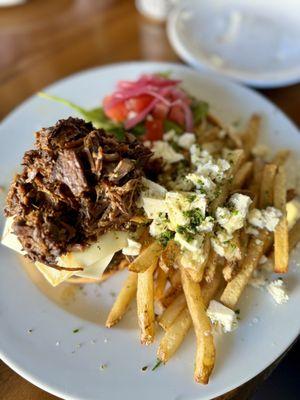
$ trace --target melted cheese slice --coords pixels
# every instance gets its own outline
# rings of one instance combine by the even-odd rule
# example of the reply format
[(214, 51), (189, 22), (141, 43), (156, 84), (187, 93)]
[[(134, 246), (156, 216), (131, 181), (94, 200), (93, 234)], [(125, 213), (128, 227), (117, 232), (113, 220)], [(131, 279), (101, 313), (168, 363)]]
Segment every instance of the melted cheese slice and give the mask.
[[(44, 276), (51, 285), (56, 286), (74, 275), (80, 277), (97, 279), (101, 276), (112, 259), (115, 253), (127, 246), (127, 240), (130, 235), (126, 232), (111, 231), (102, 235), (98, 241), (94, 243), (86, 249), (82, 251), (76, 251), (67, 253), (59, 258), (57, 264), (65, 268), (84, 268), (80, 271), (75, 271), (57, 270), (39, 262), (34, 263), (38, 269)], [(12, 231), (13, 217), (8, 217), (6, 222), (1, 243), (13, 250), (23, 255), (26, 255), (18, 238)]]

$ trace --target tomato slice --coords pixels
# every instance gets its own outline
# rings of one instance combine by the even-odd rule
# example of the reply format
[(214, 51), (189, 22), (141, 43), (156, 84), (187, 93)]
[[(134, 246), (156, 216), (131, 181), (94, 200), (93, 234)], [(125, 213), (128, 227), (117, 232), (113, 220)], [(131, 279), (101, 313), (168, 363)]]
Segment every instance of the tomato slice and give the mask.
[(137, 113), (138, 113), (142, 111), (150, 104), (153, 99), (153, 97), (149, 95), (145, 94), (146, 95), (142, 95), (135, 97), (133, 97), (127, 100), (126, 103), (126, 107), (128, 111), (133, 111)]
[[(109, 118), (116, 122), (123, 122), (127, 117), (128, 111), (126, 107), (125, 102), (120, 102), (110, 108), (105, 110), (105, 113)], [(111, 98), (111, 96), (106, 96), (103, 101), (104, 109), (105, 109), (105, 105), (110, 102)]]
[(169, 119), (174, 122), (181, 126), (185, 127), (185, 114), (182, 108), (178, 105), (173, 105), (175, 106), (172, 106), (168, 116), (168, 120)]
[(144, 140), (149, 140), (151, 141), (160, 140), (162, 139), (164, 130), (163, 129), (163, 121), (159, 119), (155, 119), (151, 120), (146, 120), (145, 124), (146, 132), (144, 138)]

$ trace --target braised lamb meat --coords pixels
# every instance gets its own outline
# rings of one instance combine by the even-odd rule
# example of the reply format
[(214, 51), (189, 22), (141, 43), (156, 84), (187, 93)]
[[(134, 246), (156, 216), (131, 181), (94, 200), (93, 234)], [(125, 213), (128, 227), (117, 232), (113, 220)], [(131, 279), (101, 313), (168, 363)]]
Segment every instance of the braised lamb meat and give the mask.
[[(39, 261), (51, 266), (55, 263), (57, 257), (73, 249), (83, 248), (109, 230), (126, 230), (132, 228), (130, 219), (135, 212), (135, 202), (138, 195), (141, 178), (147, 170), (151, 170), (151, 151), (131, 134), (125, 134), (124, 140), (120, 141), (101, 130), (94, 129), (91, 124), (72, 117), (58, 121), (55, 126), (43, 129), (36, 133), (35, 149), (26, 152), (23, 158), (23, 171), (16, 176), (10, 188), (5, 211), (6, 216), (14, 216), (13, 228), (29, 258), (33, 261)], [(160, 168), (156, 161), (155, 168)]]

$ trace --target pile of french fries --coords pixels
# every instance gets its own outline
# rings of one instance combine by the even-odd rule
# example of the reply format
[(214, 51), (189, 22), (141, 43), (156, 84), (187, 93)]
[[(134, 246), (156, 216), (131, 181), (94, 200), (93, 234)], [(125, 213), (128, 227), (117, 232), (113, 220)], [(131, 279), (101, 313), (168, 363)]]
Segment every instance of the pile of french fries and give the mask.
[[(288, 269), (289, 253), (300, 239), (300, 221), (297, 222), (289, 232), (286, 215), (287, 190), (284, 164), (289, 154), (289, 151), (279, 151), (270, 163), (252, 155), (252, 150), (257, 141), (261, 121), (259, 116), (253, 114), (243, 134), (236, 135), (229, 130), (222, 140), (218, 131), (226, 129), (214, 118), (210, 116), (210, 129), (204, 126), (199, 127), (199, 142), (203, 148), (217, 154), (224, 146), (234, 150), (231, 171), (231, 179), (224, 183), (218, 196), (211, 205), (212, 210), (224, 205), (231, 194), (237, 192), (247, 194), (253, 199), (252, 207), (262, 208), (273, 206), (282, 211), (282, 217), (273, 234), (265, 230), (260, 230), (258, 236), (250, 236), (243, 227), (233, 237), (243, 257), (237, 261), (225, 261), (208, 244), (207, 256), (196, 273), (182, 267), (177, 259), (180, 252), (178, 245), (171, 239), (165, 249), (148, 234), (146, 229), (141, 240), (143, 245), (141, 253), (128, 266), (129, 274), (107, 318), (106, 326), (110, 328), (116, 324), (125, 314), (131, 301), (136, 297), (138, 321), (140, 332), (141, 343), (147, 345), (153, 343), (157, 324), (163, 329), (164, 335), (158, 346), (157, 355), (158, 360), (165, 364), (176, 352), (192, 326), (196, 337), (196, 350), (194, 376), (196, 382), (207, 384), (215, 364), (215, 349), (212, 325), (206, 313), (206, 309), (213, 298), (234, 310), (259, 261), (264, 254), (273, 260), (274, 272), (284, 274)], [(154, 311), (155, 303), (164, 311), (157, 317)]]

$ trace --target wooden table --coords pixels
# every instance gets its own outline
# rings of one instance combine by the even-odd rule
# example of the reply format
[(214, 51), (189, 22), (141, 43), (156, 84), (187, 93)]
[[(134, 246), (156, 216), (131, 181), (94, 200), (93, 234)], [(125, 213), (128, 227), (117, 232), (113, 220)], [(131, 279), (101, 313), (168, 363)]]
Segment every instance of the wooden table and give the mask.
[[(129, 60), (153, 60), (180, 61), (167, 42), (164, 25), (155, 23), (140, 16), (135, 9), (133, 0), (29, 0), (25, 5), (12, 8), (0, 9), (0, 120), (19, 103), (43, 87), (63, 77), (80, 70), (94, 66)], [(20, 377), (0, 361), (0, 398), (4, 400), (47, 400), (57, 398), (37, 388)], [(300, 126), (299, 104), (300, 100), (300, 84), (284, 88), (262, 91), (264, 95), (271, 99)], [(242, 400), (247, 398), (265, 374), (264, 373), (225, 398)]]

